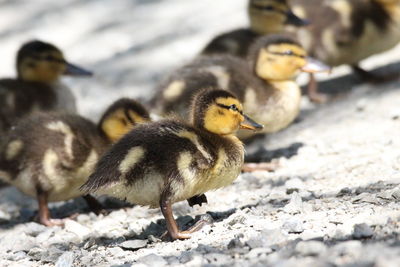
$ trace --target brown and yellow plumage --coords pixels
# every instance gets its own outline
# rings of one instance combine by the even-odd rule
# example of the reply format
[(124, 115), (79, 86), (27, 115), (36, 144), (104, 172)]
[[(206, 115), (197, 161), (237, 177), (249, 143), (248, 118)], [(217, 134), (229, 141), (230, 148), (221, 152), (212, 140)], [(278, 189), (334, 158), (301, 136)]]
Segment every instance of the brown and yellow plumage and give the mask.
[(247, 127), (253, 129), (261, 127), (243, 115), (241, 104), (233, 94), (223, 90), (206, 90), (201, 92), (194, 98), (192, 106), (192, 124), (173, 119), (156, 122), (138, 126), (120, 140), (102, 157), (88, 181), (83, 187), (88, 192), (97, 192), (117, 197), (136, 204), (147, 205), (154, 208), (160, 206), (167, 221), (167, 227), (173, 239), (180, 238), (189, 238), (187, 234), (179, 232), (172, 216), (171, 205), (176, 202), (199, 196), (210, 190), (214, 190), (232, 183), (240, 173), (244, 155), (243, 145), (233, 134), (241, 127)]
[[(134, 113), (142, 117), (142, 121), (149, 120), (149, 115), (141, 105), (130, 99), (121, 99), (110, 106), (104, 114), (98, 125), (78, 115), (62, 113), (37, 113), (21, 120), (11, 129), (0, 149), (0, 179), (15, 186), (21, 191), (29, 196), (37, 198), (39, 202), (39, 208), (40, 222), (47, 225), (54, 224), (49, 217), (47, 206), (47, 201), (59, 201), (71, 199), (83, 195), (79, 188), (87, 179), (91, 173), (98, 159), (113, 141), (110, 136), (117, 138), (118, 134), (122, 136), (123, 132), (119, 128), (117, 133), (112, 133), (113, 129), (104, 129), (104, 125), (117, 119), (124, 123), (125, 133), (135, 126), (135, 118), (130, 115)], [(123, 117), (118, 116), (121, 112), (127, 115)]]

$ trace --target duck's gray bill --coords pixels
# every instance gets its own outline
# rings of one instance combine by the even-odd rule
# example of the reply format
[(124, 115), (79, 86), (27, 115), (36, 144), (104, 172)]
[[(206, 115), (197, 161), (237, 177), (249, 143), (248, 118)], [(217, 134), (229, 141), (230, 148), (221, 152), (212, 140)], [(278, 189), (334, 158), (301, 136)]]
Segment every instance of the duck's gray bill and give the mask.
[(243, 114), (243, 115), (245, 119), (240, 125), (240, 129), (255, 130), (259, 130), (263, 129), (264, 126), (260, 124), (259, 124), (250, 118), (248, 116)]

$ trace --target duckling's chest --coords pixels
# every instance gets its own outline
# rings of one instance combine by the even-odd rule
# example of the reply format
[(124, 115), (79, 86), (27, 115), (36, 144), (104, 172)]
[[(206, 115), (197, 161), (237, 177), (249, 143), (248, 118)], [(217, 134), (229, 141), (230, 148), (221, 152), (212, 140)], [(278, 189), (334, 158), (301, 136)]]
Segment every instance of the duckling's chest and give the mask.
[[(235, 151), (230, 151), (221, 147), (218, 151), (218, 154), (215, 163), (208, 168), (201, 169), (197, 168), (192, 168), (188, 165), (184, 166), (181, 160), (178, 160), (178, 167), (180, 174), (183, 179), (183, 183), (175, 188), (175, 201), (181, 201), (196, 195), (199, 195), (211, 190), (215, 190), (229, 185), (239, 176), (244, 159), (244, 151), (242, 146), (240, 143), (240, 148)], [(237, 140), (238, 144), (241, 141)]]
[[(272, 84), (275, 88), (271, 94), (264, 96), (261, 95), (251, 88), (247, 88), (244, 98), (244, 112), (257, 122), (264, 125), (262, 132), (267, 133), (278, 131), (288, 126), (297, 116), (299, 114), (301, 98), (301, 91), (295, 81), (286, 81)], [(239, 131), (239, 137), (243, 137), (244, 131)]]

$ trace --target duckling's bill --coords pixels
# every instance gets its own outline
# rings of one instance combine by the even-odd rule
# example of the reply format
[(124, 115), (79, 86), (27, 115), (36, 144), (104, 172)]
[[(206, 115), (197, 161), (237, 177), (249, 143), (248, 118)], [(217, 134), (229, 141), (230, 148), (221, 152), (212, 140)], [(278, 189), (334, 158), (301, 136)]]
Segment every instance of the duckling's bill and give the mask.
[(247, 116), (248, 115), (243, 114), (243, 116), (245, 119), (240, 125), (240, 129), (255, 130), (260, 130), (264, 128), (264, 126), (260, 124), (259, 124)]
[(66, 62), (66, 68), (64, 73), (63, 73), (64, 75), (79, 76), (92, 76), (93, 74), (94, 73), (81, 67), (70, 63)]
[(306, 59), (307, 63), (301, 69), (301, 71), (310, 73), (314, 73), (325, 72), (330, 73), (332, 68), (318, 60), (311, 57), (306, 57)]

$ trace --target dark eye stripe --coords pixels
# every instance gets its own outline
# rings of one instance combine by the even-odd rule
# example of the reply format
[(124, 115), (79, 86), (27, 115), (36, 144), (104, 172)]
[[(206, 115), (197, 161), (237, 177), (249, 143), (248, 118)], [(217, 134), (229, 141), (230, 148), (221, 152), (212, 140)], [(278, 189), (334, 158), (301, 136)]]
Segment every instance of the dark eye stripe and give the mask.
[(286, 15), (287, 13), (287, 12), (280, 10), (270, 5), (266, 5), (266, 6), (258, 4), (253, 3), (251, 6), (256, 9), (263, 11), (276, 11), (274, 12), (280, 13)]
[(231, 109), (236, 111), (240, 113), (242, 116), (243, 114), (243, 112), (239, 110), (236, 106), (237, 105), (232, 104), (234, 105), (228, 106), (223, 104), (217, 103), (218, 106), (229, 110)]
[(267, 52), (274, 55), (289, 56), (297, 57), (301, 58), (305, 58), (305, 56), (297, 54), (296, 54), (291, 51), (291, 53), (283, 52)]

